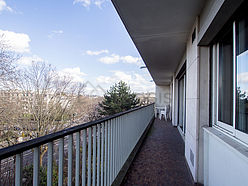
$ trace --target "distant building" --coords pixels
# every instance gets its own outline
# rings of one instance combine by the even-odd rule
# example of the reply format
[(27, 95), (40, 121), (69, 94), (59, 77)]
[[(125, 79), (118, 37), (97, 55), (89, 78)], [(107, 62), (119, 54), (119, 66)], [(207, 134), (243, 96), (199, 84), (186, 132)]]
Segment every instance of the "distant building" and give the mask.
[(137, 97), (139, 98), (142, 105), (151, 104), (149, 103), (154, 103), (155, 101), (155, 93), (153, 92), (148, 92), (146, 93), (136, 93)]

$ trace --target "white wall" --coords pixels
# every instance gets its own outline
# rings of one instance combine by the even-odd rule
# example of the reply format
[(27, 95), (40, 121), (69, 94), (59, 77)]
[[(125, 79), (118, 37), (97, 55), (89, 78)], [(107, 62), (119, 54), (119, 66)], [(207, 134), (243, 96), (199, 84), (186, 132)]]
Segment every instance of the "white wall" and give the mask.
[(226, 136), (221, 132), (213, 128), (205, 128), (204, 131), (204, 186), (248, 186), (248, 175), (247, 177), (248, 169), (248, 156), (247, 147), (231, 138)]
[(209, 27), (213, 20), (216, 15), (223, 4), (225, 0), (208, 0), (205, 5), (200, 17), (199, 34), (199, 39), (201, 39)]
[(198, 33), (198, 18), (194, 24), (190, 35), (192, 34), (194, 29), (196, 29), (196, 37), (193, 43), (190, 37), (187, 43), (187, 48), (186, 57), (187, 61), (186, 66), (186, 122), (185, 145), (185, 156), (195, 182), (197, 182), (197, 175), (198, 153), (198, 142), (199, 120), (199, 53), (197, 45)]
[[(204, 185), (218, 186), (239, 185), (248, 185), (248, 149), (247, 152), (247, 159), (239, 155), (237, 150), (234, 150), (227, 145), (216, 138), (205, 134), (207, 132), (203, 132), (203, 127), (209, 125), (209, 102), (210, 98), (209, 85), (210, 70), (209, 63), (209, 47), (197, 46), (199, 40), (205, 33), (214, 17), (225, 0), (209, 0), (201, 15), (201, 21), (197, 18), (193, 26), (187, 42), (186, 53), (186, 122), (185, 145), (185, 157), (195, 182), (205, 183)], [(173, 93), (174, 103), (172, 120), (174, 125), (177, 121), (177, 80), (173, 78)], [(196, 30), (196, 38), (193, 44), (191, 36), (195, 28)], [(180, 68), (180, 64), (179, 67), (173, 76), (175, 77)], [(200, 35), (199, 32), (199, 27), (200, 29)], [(239, 144), (237, 146), (239, 149)]]
[(170, 86), (160, 86), (156, 85), (156, 97), (155, 106), (160, 107), (165, 107), (165, 106), (170, 104), (170, 96), (171, 98), (170, 91)]
[(204, 180), (203, 173), (204, 168), (203, 163), (203, 153), (204, 155), (203, 146), (203, 127), (205, 126), (209, 126), (209, 114), (210, 94), (210, 58), (209, 60), (210, 54), (209, 47), (199, 47), (199, 117), (198, 138), (198, 151), (197, 178), (197, 182), (203, 183)]
[[(200, 47), (197, 45), (199, 29), (198, 31), (198, 27), (199, 21), (197, 17), (195, 23), (192, 27), (191, 33), (189, 38), (187, 42), (186, 55), (186, 120), (185, 143), (185, 156), (189, 167), (195, 182), (203, 183), (203, 144), (203, 131), (202, 127), (209, 124), (209, 60), (209, 47)], [(191, 36), (194, 30), (195, 29), (196, 36), (193, 44)], [(177, 119), (174, 120), (177, 121)]]

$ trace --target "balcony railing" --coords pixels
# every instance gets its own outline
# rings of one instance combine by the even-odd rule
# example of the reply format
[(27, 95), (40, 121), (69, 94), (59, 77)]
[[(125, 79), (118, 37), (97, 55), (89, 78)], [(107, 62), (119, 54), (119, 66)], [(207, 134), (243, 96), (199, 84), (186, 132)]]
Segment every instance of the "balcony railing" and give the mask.
[[(4, 171), (4, 162), (12, 157), (13, 170), (11, 174), (9, 174), (8, 179), (13, 179), (12, 185), (19, 186), (23, 184), (23, 159), (24, 155), (33, 161), (32, 175), (33, 185), (39, 185), (41, 176), (40, 165), (40, 152), (41, 146), (47, 146), (46, 161), (46, 181), (49, 186), (53, 185), (54, 167), (54, 161), (57, 162), (58, 168), (57, 180), (59, 185), (61, 186), (66, 183), (69, 185), (95, 185), (108, 186), (112, 184), (144, 132), (152, 119), (154, 115), (154, 105), (152, 104), (146, 106), (137, 108), (95, 121), (83, 124), (44, 136), (9, 147), (0, 150), (1, 172), (1, 179), (3, 179), (6, 174)], [(65, 175), (65, 161), (67, 161), (67, 175)], [(59, 149), (57, 155), (54, 150), (55, 147)]]

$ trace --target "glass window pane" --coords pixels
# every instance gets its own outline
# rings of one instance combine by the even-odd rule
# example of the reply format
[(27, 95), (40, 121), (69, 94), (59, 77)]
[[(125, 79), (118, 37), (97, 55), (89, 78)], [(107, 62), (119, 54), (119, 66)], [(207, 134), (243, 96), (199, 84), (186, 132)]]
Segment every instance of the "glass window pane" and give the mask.
[(218, 99), (218, 120), (229, 125), (233, 125), (233, 71), (233, 39), (232, 30), (230, 29), (219, 42), (219, 82), (218, 92), (219, 90)]
[(237, 48), (236, 69), (236, 77), (237, 81), (236, 88), (236, 129), (237, 129), (246, 133), (248, 133), (248, 80), (248, 18), (246, 17), (236, 22), (236, 37), (237, 43), (236, 48)]
[(179, 81), (179, 119), (178, 123), (181, 128), (183, 129), (183, 123), (184, 107), (184, 101), (185, 103), (184, 99), (185, 101), (184, 96), (184, 75), (183, 78), (182, 77)]

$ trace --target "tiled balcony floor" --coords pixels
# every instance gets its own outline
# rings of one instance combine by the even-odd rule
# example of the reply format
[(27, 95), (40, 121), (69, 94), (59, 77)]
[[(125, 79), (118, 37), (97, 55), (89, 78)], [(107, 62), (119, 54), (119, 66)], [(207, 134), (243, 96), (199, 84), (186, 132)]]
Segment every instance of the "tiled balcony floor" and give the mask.
[(185, 158), (184, 153), (184, 142), (181, 137), (179, 133), (177, 128), (173, 127), (169, 122), (161, 121), (159, 119), (155, 119), (154, 123), (151, 128), (144, 142), (131, 165), (123, 181), (122, 186), (129, 186), (133, 185), (138, 186), (142, 185), (143, 186), (189, 186), (187, 185), (193, 186), (194, 184), (189, 171), (187, 167)]

